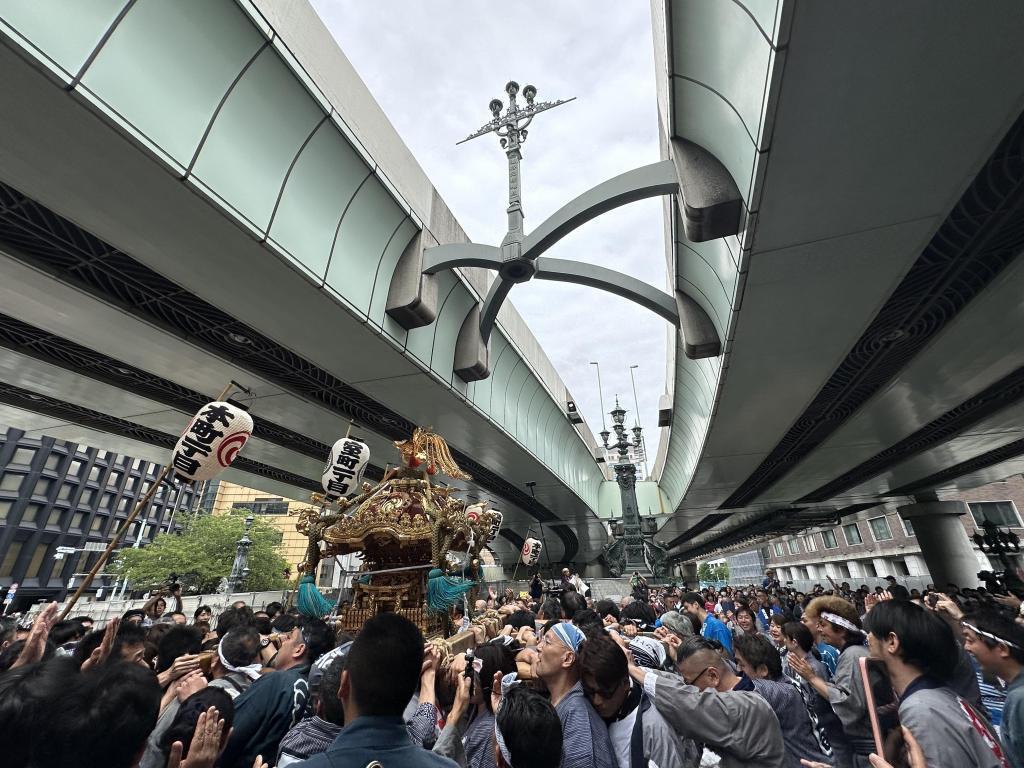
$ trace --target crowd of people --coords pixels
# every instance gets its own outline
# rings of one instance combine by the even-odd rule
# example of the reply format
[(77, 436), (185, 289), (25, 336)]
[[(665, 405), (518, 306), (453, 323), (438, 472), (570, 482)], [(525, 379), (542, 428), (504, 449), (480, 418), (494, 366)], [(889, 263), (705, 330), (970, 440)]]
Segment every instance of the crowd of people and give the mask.
[[(586, 582), (567, 570), (559, 583), (534, 578), (525, 592), (497, 591), (458, 611), (473, 637), (466, 652), (453, 653), (447, 643), (425, 639), (414, 624), (391, 612), (371, 618), (354, 638), (274, 602), (257, 611), (240, 602), (218, 613), (203, 605), (187, 617), (176, 589), (99, 627), (86, 615), (60, 621), (53, 603), (26, 624), (0, 619), (0, 763), (7, 768), (73, 766), (113, 768), (311, 768), (455, 766), (478, 768), (655, 768), (715, 766), (874, 768), (907, 765), (917, 768), (1024, 768), (1024, 621), (1019, 598), (979, 590), (909, 591), (891, 580), (889, 590), (830, 583), (803, 594), (767, 575), (760, 586), (709, 588), (652, 587), (639, 573), (623, 583), (623, 595), (596, 600)], [(886, 723), (881, 755), (875, 737)]]

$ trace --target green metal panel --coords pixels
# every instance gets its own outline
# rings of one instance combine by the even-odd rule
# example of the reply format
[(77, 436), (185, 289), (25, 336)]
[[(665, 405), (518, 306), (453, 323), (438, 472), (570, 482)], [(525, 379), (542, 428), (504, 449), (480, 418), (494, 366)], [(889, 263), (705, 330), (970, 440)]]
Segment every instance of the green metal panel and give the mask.
[(695, 290), (687, 291), (712, 317), (720, 337), (726, 338), (728, 321), (731, 313), (736, 274), (735, 265), (723, 238), (699, 243), (676, 243), (678, 277)]
[(673, 28), (673, 66), (675, 73), (697, 81), (715, 91), (738, 112), (748, 132), (754, 139), (758, 138), (766, 78), (772, 49), (751, 18), (737, 3), (702, 0), (678, 0), (673, 5), (673, 18), (680, 20)]
[(517, 441), (530, 447), (526, 440), (528, 429), (528, 417), (530, 406), (540, 387), (540, 382), (532, 373), (525, 381), (520, 390), (515, 411), (515, 418), (511, 425), (511, 430)]
[(538, 449), (539, 445), (539, 415), (544, 401), (550, 399), (547, 392), (539, 385), (536, 392), (532, 397), (526, 413), (526, 429), (524, 434), (525, 442), (535, 453), (539, 453)]
[(490, 399), (485, 409), (489, 416), (498, 424), (503, 424), (503, 415), (505, 404), (505, 397), (509, 376), (517, 366), (521, 366), (521, 359), (510, 343), (507, 349), (496, 362), (490, 377), (492, 381)]
[(738, 114), (719, 96), (703, 86), (681, 78), (673, 78), (675, 125), (677, 134), (704, 147), (726, 166), (748, 206), (753, 167), (756, 154), (754, 144)]
[(474, 404), (486, 414), (490, 415), (490, 405), (496, 366), (505, 355), (512, 354), (509, 345), (503, 334), (499, 332), (492, 333), (490, 347), (490, 364), (492, 371), (490, 376), (475, 383), (472, 394)]
[(510, 374), (507, 379), (507, 384), (505, 389), (504, 404), (499, 417), (500, 422), (510, 434), (514, 433), (517, 407), (521, 390), (527, 377), (531, 377), (532, 373), (527, 365), (521, 362)]
[(196, 177), (209, 187), (228, 205), (262, 231), (266, 229), (287, 172), (300, 149), (324, 114), (317, 104), (272, 48), (264, 49), (240, 79), (223, 105), (200, 152), (194, 171)]
[(0, 18), (40, 50), (46, 57), (72, 77), (76, 75), (126, 4), (126, 0), (0, 0)]
[(436, 374), (449, 383), (453, 382), (453, 371), (455, 348), (460, 330), (467, 315), (476, 302), (476, 298), (469, 292), (461, 282), (457, 282), (439, 310), (438, 317), (433, 325), (435, 329), (430, 366)]
[(368, 316), (371, 322), (378, 326), (401, 343), (405, 343), (407, 332), (387, 315), (385, 311), (392, 277), (397, 263), (405, 249), (419, 230), (411, 218), (406, 218), (395, 232), (379, 260)]
[(164, 0), (138, 0), (112, 34), (83, 78), (82, 84), (182, 165), (188, 166), (219, 103), (235, 78), (264, 42), (264, 38), (248, 20), (233, 0), (191, 0), (169, 3)]
[(742, 4), (737, 0), (733, 0), (748, 10), (773, 44), (777, 43), (778, 37), (777, 22), (778, 0), (742, 0)]
[(270, 230), (270, 237), (314, 274), (324, 280), (342, 213), (372, 171), (337, 129), (331, 121), (323, 121), (298, 157), (287, 179)]
[(359, 189), (341, 221), (326, 277), (326, 283), (364, 314), (368, 313), (378, 266), (385, 249), (405, 215), (386, 189), (376, 177), (370, 177)]
[[(436, 322), (432, 324), (408, 331), (406, 351), (418, 359), (425, 368), (429, 368), (434, 342), (434, 335), (436, 331)], [(437, 285), (439, 306), (448, 296), (455, 287), (457, 280), (450, 270), (437, 275)]]

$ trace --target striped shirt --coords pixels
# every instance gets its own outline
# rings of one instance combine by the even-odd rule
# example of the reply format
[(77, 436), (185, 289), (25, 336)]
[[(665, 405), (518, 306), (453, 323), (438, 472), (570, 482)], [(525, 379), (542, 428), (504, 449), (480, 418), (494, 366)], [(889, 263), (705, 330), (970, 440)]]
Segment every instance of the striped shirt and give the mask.
[(563, 754), (561, 768), (616, 768), (614, 753), (606, 726), (585, 696), (581, 683), (577, 682), (555, 707), (562, 725), (563, 739)]

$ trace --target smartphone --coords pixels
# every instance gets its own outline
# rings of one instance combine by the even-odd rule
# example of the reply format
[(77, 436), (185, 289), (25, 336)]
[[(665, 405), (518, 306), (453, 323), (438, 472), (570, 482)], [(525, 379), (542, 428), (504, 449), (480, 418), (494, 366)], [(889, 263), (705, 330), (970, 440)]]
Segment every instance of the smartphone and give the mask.
[(859, 660), (862, 681), (875, 744), (875, 752), (891, 763), (897, 760), (902, 742), (902, 735), (898, 713), (899, 701), (883, 661), (862, 656)]

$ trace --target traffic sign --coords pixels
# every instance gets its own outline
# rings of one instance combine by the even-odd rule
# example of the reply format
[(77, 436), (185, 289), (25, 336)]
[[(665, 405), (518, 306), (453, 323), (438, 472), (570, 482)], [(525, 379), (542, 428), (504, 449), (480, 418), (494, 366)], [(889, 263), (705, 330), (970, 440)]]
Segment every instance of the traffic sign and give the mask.
[(65, 556), (65, 553), (61, 552), (57, 552), (53, 555), (53, 559), (58, 560), (63, 560)]
[(102, 542), (88, 542), (83, 546), (83, 551), (90, 552), (100, 552), (105, 551), (108, 543)]
[(76, 552), (76, 549), (73, 547), (62, 546), (58, 546), (55, 551), (60, 554), (64, 555), (68, 554), (72, 554)]

